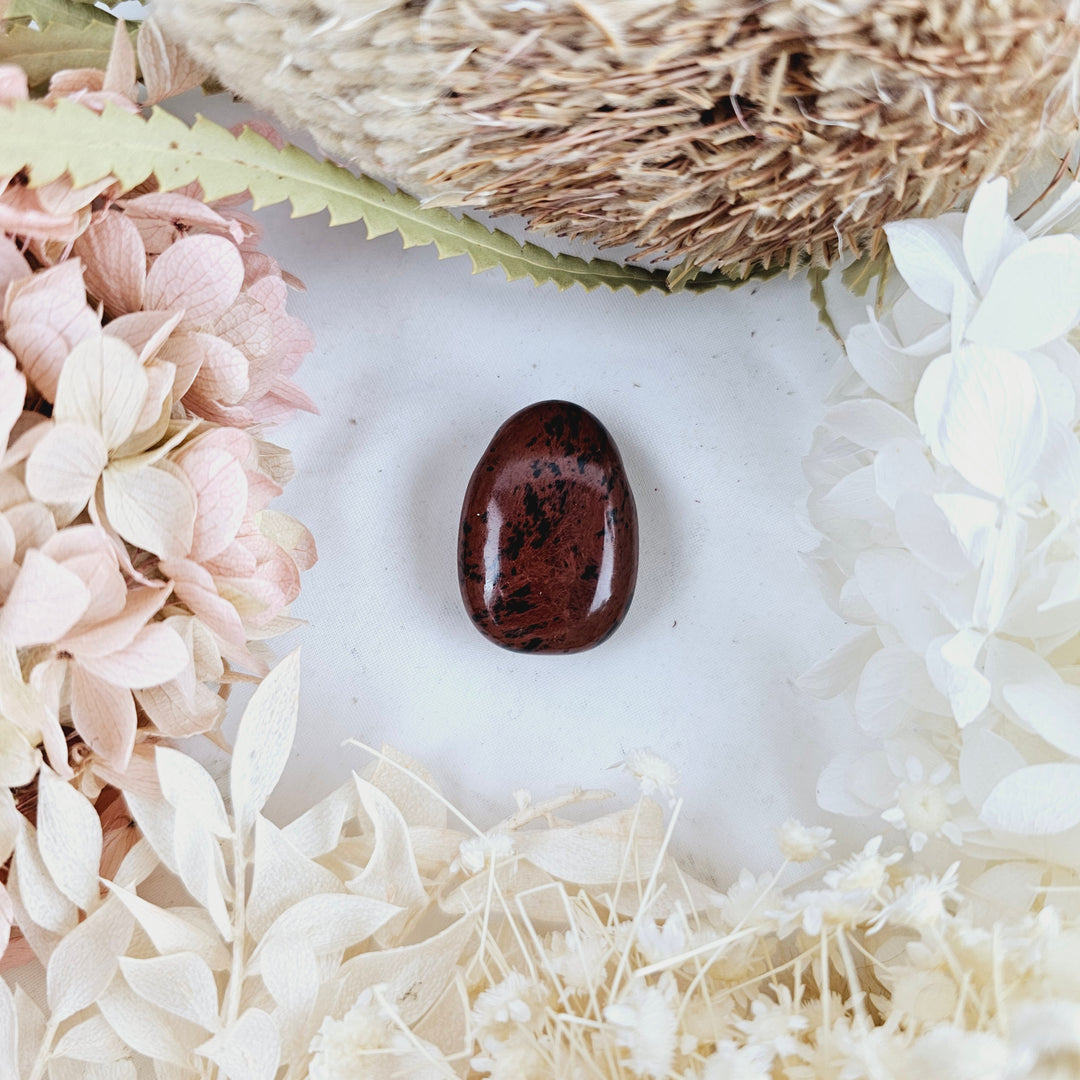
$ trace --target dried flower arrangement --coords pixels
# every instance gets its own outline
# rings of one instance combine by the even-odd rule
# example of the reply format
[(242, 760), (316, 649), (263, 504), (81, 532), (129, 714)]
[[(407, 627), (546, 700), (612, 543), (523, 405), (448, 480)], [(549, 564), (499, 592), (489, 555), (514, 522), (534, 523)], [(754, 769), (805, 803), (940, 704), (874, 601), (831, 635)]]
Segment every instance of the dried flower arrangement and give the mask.
[(309, 404), (289, 378), (310, 342), (284, 310), (286, 275), (256, 248), (257, 227), (240, 209), (240, 192), (388, 230), (558, 283), (653, 285), (658, 280), (516, 249), (259, 135), (142, 114), (135, 93), (136, 57), (148, 101), (195, 83), (200, 73), (148, 23), (132, 47), (126, 30), (82, 9), (43, 4), (27, 26), (29, 0), (8, 0), (15, 49), (39, 62), (83, 19), (88, 52), (108, 26), (105, 68), (49, 73), (28, 63), (0, 67), (0, 329), (0, 508), (0, 846), (10, 859), (0, 897), (0, 930), (16, 923), (45, 974), (44, 1002), (0, 979), (0, 1075), (35, 1080), (334, 1080), (356, 1076), (520, 1080), (850, 1080), (921, 1077), (1048, 1080), (1080, 1072), (1079, 744), (1075, 736), (1080, 384), (1080, 184), (1022, 230), (1006, 213), (1004, 180), (980, 187), (967, 212), (887, 226), (895, 269), (868, 321), (846, 335), (848, 362), (808, 461), (811, 515), (826, 539), (809, 560), (841, 615), (869, 629), (803, 680), (818, 694), (847, 693), (861, 727), (883, 745), (830, 767), (822, 787), (836, 804), (902, 829), (908, 843), (894, 852), (879, 835), (829, 869), (830, 831), (786, 821), (779, 829), (780, 870), (719, 892), (691, 879), (666, 853), (681, 810), (672, 767), (641, 750), (623, 762), (643, 791), (637, 805), (583, 821), (580, 809), (609, 795), (585, 790), (540, 804), (518, 791), (514, 813), (485, 832), (449, 806), (423, 768), (391, 750), (283, 829), (261, 813), (288, 760), (298, 718), (298, 654), (265, 675), (238, 727), (226, 800), (202, 766), (160, 738), (214, 731), (228, 679), (267, 670), (261, 640), (289, 626), (285, 608), (314, 549), (303, 527), (266, 507), (288, 474), (287, 455), (261, 440), (260, 427)]
[(824, 696), (849, 694), (860, 727), (877, 745), (833, 763), (824, 782), (830, 803), (861, 813), (877, 811), (906, 834), (915, 851), (933, 837), (992, 856), (1013, 852), (1080, 867), (1080, 747), (1076, 727), (1078, 612), (1076, 503), (1080, 486), (1080, 352), (1080, 184), (1074, 184), (1023, 229), (1007, 212), (1007, 184), (999, 180), (979, 188), (966, 213), (887, 226), (891, 256), (910, 291), (847, 334), (845, 367), (807, 463), (811, 517), (824, 539), (809, 561), (832, 606), (849, 622), (867, 629), (803, 680), (808, 688)]
[[(97, 896), (97, 874), (114, 870), (131, 830), (118, 792), (156, 791), (152, 749), (158, 740), (216, 732), (232, 682), (258, 679), (269, 667), (264, 641), (294, 626), (287, 609), (299, 592), (299, 574), (315, 560), (314, 542), (302, 524), (270, 507), (293, 471), (287, 452), (264, 440), (265, 427), (312, 405), (290, 378), (313, 345), (307, 328), (286, 311), (287, 275), (258, 248), (260, 228), (235, 199), (209, 203), (196, 183), (164, 193), (152, 182), (130, 187), (106, 175), (85, 186), (62, 177), (31, 188), (22, 170), (0, 176), (0, 447), (0, 801), (4, 808), (0, 860), (15, 854), (0, 887), (0, 937), (6, 944), (12, 923), (53, 936), (72, 929)], [(122, 24), (117, 23), (106, 69), (65, 70), (53, 76), (41, 110), (69, 102), (89, 117), (109, 107), (136, 114), (136, 51)], [(139, 62), (150, 100), (198, 82), (200, 75), (149, 26), (137, 39)], [(61, 878), (53, 907), (22, 912), (11, 882), (35, 872), (34, 820), (45, 865)], [(25, 69), (0, 66), (0, 110), (30, 96)], [(87, 874), (64, 874), (63, 861), (76, 837), (95, 855)], [(104, 849), (95, 803), (107, 832)]]
[(984, 178), (1012, 171), (1025, 160), (1039, 130), (1074, 129), (1080, 26), (1072, 0), (926, 0), (750, 0), (671, 3), (666, 0), (515, 0), (473, 0), (435, 4), (385, 3), (359, 11), (350, 0), (162, 0), (155, 7), (163, 26), (234, 91), (288, 123), (312, 131), (328, 150), (439, 201), (523, 215), (539, 228), (608, 244), (634, 244), (641, 252), (744, 275), (757, 266), (830, 263), (839, 250), (876, 250), (886, 221), (941, 213)]

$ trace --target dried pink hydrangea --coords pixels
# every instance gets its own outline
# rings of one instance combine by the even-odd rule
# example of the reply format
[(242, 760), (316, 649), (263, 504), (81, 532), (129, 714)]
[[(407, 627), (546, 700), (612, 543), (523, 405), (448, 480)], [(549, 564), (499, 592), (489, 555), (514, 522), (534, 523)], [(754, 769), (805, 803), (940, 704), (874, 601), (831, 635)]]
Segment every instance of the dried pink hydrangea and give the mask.
[[(287, 608), (300, 592), (300, 573), (315, 561), (315, 545), (304, 525), (270, 507), (292, 470), (286, 453), (264, 440), (264, 428), (313, 405), (291, 378), (314, 343), (305, 325), (286, 311), (289, 277), (258, 246), (261, 231), (239, 197), (206, 204), (197, 185), (163, 193), (149, 183), (127, 192), (109, 178), (78, 189), (64, 178), (33, 189), (17, 175), (0, 177), (0, 796), (29, 806), (42, 762), (93, 800), (114, 788), (146, 793), (157, 785), (151, 751), (155, 739), (215, 732), (231, 681), (261, 677), (268, 665), (263, 640), (292, 627)], [(119, 25), (107, 70), (64, 71), (53, 77), (46, 101), (68, 98), (96, 111), (108, 104), (138, 111), (135, 51)], [(138, 55), (147, 100), (156, 100), (198, 82), (198, 73), (148, 25), (139, 34)], [(27, 78), (20, 68), (0, 65), (0, 105), (28, 97)], [(12, 905), (0, 882), (0, 945), (14, 916)], [(124, 812), (107, 793), (111, 829), (128, 828)], [(0, 864), (13, 854), (7, 830), (0, 829)]]

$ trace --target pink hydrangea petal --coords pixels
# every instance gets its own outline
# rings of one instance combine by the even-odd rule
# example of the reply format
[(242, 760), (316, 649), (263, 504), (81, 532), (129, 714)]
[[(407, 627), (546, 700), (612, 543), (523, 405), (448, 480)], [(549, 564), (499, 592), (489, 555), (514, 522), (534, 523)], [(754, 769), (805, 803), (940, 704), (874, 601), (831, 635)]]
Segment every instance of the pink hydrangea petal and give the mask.
[(127, 648), (168, 599), (169, 591), (168, 587), (158, 588), (140, 587), (127, 591), (123, 611), (115, 617), (58, 640), (56, 645), (79, 658), (99, 658)]
[(197, 388), (193, 388), (183, 397), (183, 404), (192, 414), (208, 421), (230, 427), (247, 428), (254, 424), (254, 417), (250, 409), (239, 405), (224, 405), (200, 393)]
[(71, 664), (71, 720), (82, 739), (100, 756), (115, 768), (123, 771), (129, 762), (134, 744), (137, 720), (134, 700), (130, 689), (116, 686), (95, 676), (77, 664)]
[(136, 60), (135, 51), (123, 20), (118, 18), (115, 26), (112, 44), (103, 82), (103, 89), (131, 98), (135, 96), (136, 68)]
[(189, 478), (195, 491), (197, 502), (197, 511), (190, 557), (201, 562), (223, 550), (234, 538), (244, 517), (247, 501), (247, 481), (243, 468), (230, 453), (211, 446), (197, 446), (178, 457), (177, 463)]
[(160, 623), (151, 623), (143, 628), (128, 646), (102, 656), (79, 655), (79, 663), (86, 671), (114, 685), (134, 689), (143, 689), (169, 681), (179, 674), (189, 662), (189, 654), (182, 640), (174, 630)]
[(243, 292), (237, 300), (214, 325), (213, 331), (218, 337), (242, 350), (254, 364), (269, 358), (274, 345), (274, 320), (261, 302)]
[(229, 578), (245, 578), (254, 574), (258, 565), (257, 557), (242, 542), (233, 542), (203, 562), (205, 566), (213, 575)]
[(252, 517), (268, 506), (271, 501), (282, 493), (283, 489), (269, 477), (261, 472), (249, 470), (247, 474), (249, 495), (248, 502), (248, 514)]
[(110, 176), (85, 186), (74, 188), (67, 176), (32, 189), (33, 194), (42, 210), (59, 215), (73, 215), (89, 209), (94, 199), (114, 185), (115, 181)]
[(42, 546), (42, 551), (58, 562), (89, 554), (101, 554), (111, 559), (112, 566), (117, 567), (116, 553), (108, 536), (100, 527), (90, 524), (81, 524), (63, 529)]
[(211, 574), (198, 564), (186, 559), (170, 559), (161, 561), (161, 569), (172, 579), (174, 591), (189, 609), (222, 641), (243, 648), (246, 638), (241, 620), (235, 608), (218, 594), (217, 587)]
[(90, 604), (91, 592), (77, 574), (35, 549), (27, 551), (20, 570), (0, 612), (0, 636), (19, 648), (52, 643), (62, 638), (79, 620)]
[(73, 250), (83, 260), (85, 285), (89, 294), (102, 302), (109, 318), (140, 310), (142, 305), (146, 273), (146, 252), (138, 231), (125, 215), (110, 210), (99, 215), (76, 241)]
[(13, 355), (0, 345), (0, 456), (6, 448), (12, 431), (22, 413), (26, 394), (26, 380), (22, 373), (15, 369)]
[(0, 296), (4, 293), (9, 283), (28, 277), (32, 272), (30, 267), (25, 258), (11, 238), (0, 234)]
[(29, 96), (28, 82), (26, 72), (20, 66), (9, 64), (0, 65), (0, 103), (27, 100)]
[[(123, 791), (153, 799), (161, 797), (154, 757), (154, 745), (144, 742), (136, 744), (129, 760), (124, 768), (120, 770), (113, 768), (108, 762), (94, 761), (93, 772), (107, 783)], [(143, 691), (138, 691), (134, 695), (137, 701)], [(104, 873), (104, 856), (103, 859), (103, 877)], [(106, 837), (106, 848), (109, 841)]]
[(28, 202), (36, 204), (36, 198), (16, 199), (6, 193), (0, 199), (0, 232), (4, 232), (64, 243), (74, 240), (80, 230), (81, 223), (77, 214), (54, 214)]
[(176, 192), (154, 192), (121, 201), (121, 205), (128, 220), (137, 228), (149, 253), (156, 256), (194, 230), (230, 238), (237, 244), (243, 239), (241, 227), (196, 198)]
[(140, 72), (147, 91), (147, 104), (151, 105), (199, 86), (206, 74), (197, 64), (187, 51), (164, 36), (152, 16), (142, 22), (136, 42)]
[(172, 245), (156, 258), (147, 276), (144, 304), (149, 308), (168, 310), (183, 308), (185, 313), (180, 324), (180, 329), (196, 329), (212, 324), (228, 309), (238, 296), (243, 282), (243, 264), (235, 244), (224, 238), (210, 235), (189, 236)]
[(203, 361), (189, 389), (195, 396), (202, 399), (218, 401), (226, 405), (235, 405), (247, 396), (249, 387), (249, 361), (243, 352), (212, 335), (200, 334), (199, 338), (203, 348)]
[(86, 302), (81, 260), (71, 259), (9, 286), (4, 307), (5, 334), (8, 346), (15, 354), (30, 380), (50, 402), (54, 401), (59, 377), (65, 361), (75, 345), (101, 330), (98, 318)]
[(105, 550), (73, 556), (63, 561), (64, 568), (76, 574), (89, 589), (92, 600), (79, 623), (83, 626), (91, 626), (114, 618), (124, 610), (127, 592), (125, 581), (119, 569), (115, 552)]

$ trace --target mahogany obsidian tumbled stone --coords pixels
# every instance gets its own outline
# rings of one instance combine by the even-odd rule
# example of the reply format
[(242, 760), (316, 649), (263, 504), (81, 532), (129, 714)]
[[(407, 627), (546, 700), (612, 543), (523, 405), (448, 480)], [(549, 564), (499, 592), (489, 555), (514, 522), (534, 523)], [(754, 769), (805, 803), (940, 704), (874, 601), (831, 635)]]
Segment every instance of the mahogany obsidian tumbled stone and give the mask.
[(586, 410), (565, 401), (545, 401), (523, 409), (501, 425), (472, 475), (464, 500), (459, 531), (459, 580), (465, 607), (477, 627), (494, 643), (517, 651), (567, 653), (582, 651), (601, 643), (616, 629), (629, 608), (637, 578), (638, 532), (635, 503), (617, 448), (602, 424)]

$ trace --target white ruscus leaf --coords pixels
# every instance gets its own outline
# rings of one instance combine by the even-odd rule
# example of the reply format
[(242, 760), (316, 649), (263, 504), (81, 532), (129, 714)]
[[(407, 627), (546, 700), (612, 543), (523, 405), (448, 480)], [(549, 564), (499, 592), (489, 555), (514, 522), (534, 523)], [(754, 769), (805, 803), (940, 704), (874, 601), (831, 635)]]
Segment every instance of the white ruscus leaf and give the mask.
[(299, 700), (299, 667), (300, 653), (298, 649), (292, 652), (271, 671), (256, 690), (242, 717), (236, 739), (231, 770), (231, 796), (237, 831), (241, 836), (245, 835), (280, 778), (290, 752), (295, 734)]
[(0, 978), (0, 1076), (18, 1077), (19, 1073), (17, 1049), (19, 1031), (17, 1010), (14, 996), (6, 981)]
[(160, 785), (165, 798), (176, 809), (178, 816), (186, 816), (197, 821), (216, 836), (226, 837), (231, 835), (231, 830), (220, 793), (215, 783), (207, 771), (187, 754), (167, 747), (158, 746), (155, 756)]
[(212, 971), (205, 961), (194, 952), (181, 952), (164, 956), (142, 959), (123, 957), (120, 961), (120, 968), (128, 984), (140, 997), (166, 1011), (190, 1021), (213, 1033), (220, 1028), (218, 1013), (219, 1006), (217, 989)]
[(278, 1068), (280, 1053), (280, 1040), (276, 1024), (267, 1013), (258, 1009), (248, 1009), (230, 1027), (198, 1048), (197, 1053), (213, 1061), (229, 1080), (273, 1080)]
[(84, 910), (90, 910), (97, 904), (99, 895), (98, 877), (102, 848), (102, 833), (99, 816), (88, 799), (68, 783), (61, 779), (44, 763), (39, 774), (37, 828), (37, 839), (41, 856), (53, 880), (68, 899)]
[(120, 954), (126, 949), (130, 940), (134, 923), (132, 916), (115, 897), (109, 896), (98, 908), (60, 941), (50, 957), (47, 969), (47, 995), (54, 1022), (59, 1022), (98, 1000), (113, 978)]

